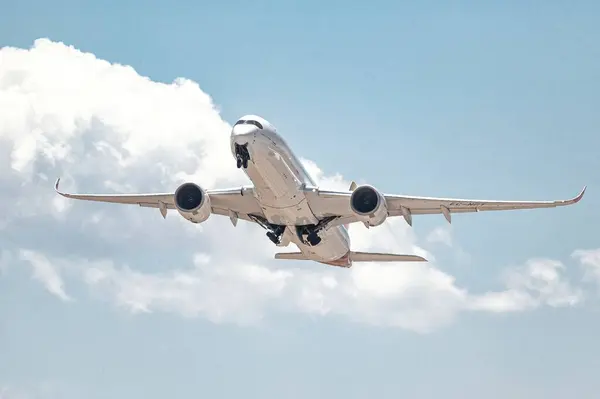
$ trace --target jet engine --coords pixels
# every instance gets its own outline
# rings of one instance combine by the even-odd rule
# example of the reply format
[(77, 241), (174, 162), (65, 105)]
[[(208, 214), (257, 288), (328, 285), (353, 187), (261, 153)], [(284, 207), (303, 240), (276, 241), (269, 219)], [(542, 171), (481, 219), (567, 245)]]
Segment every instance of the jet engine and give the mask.
[(187, 220), (193, 223), (201, 223), (208, 219), (211, 213), (211, 208), (210, 199), (207, 193), (201, 187), (194, 183), (184, 183), (175, 190), (174, 199), (175, 205), (180, 215)]
[(363, 185), (356, 188), (353, 192), (350, 199), (351, 210), (358, 216), (359, 220), (372, 227), (380, 225), (385, 221), (388, 215), (388, 211), (387, 204), (383, 195), (373, 187), (368, 185)]

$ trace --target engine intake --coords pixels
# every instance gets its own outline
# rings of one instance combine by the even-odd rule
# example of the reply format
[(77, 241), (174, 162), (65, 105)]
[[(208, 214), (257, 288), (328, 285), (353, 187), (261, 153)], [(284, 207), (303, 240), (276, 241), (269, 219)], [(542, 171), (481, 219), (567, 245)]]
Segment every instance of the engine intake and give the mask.
[(193, 223), (201, 223), (208, 219), (211, 213), (210, 199), (207, 193), (201, 187), (194, 183), (184, 183), (175, 191), (174, 198), (176, 208), (182, 217)]
[(388, 215), (388, 211), (387, 204), (383, 195), (373, 187), (368, 185), (363, 185), (355, 189), (352, 194), (350, 200), (351, 209), (358, 217), (363, 222), (370, 226), (377, 226), (383, 223), (386, 219)]

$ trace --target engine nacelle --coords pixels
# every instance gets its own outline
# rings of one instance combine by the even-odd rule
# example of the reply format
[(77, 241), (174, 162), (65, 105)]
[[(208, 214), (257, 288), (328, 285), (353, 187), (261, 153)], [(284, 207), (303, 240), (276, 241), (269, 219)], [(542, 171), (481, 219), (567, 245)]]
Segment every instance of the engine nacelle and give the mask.
[(383, 195), (373, 187), (368, 185), (363, 185), (356, 188), (351, 195), (350, 202), (352, 211), (358, 216), (359, 220), (372, 227), (380, 225), (385, 221), (388, 215), (388, 211), (387, 204)]
[(174, 197), (175, 205), (180, 215), (187, 220), (193, 223), (201, 223), (208, 219), (211, 214), (211, 208), (210, 199), (207, 193), (201, 187), (194, 183), (183, 183), (175, 192)]

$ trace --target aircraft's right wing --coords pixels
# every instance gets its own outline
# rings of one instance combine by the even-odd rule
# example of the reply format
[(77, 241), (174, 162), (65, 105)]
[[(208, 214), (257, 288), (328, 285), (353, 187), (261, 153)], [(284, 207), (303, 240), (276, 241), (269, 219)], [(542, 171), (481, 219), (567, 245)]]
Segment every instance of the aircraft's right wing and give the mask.
[[(458, 213), (528, 209), (557, 207), (571, 205), (579, 202), (585, 193), (585, 186), (580, 193), (572, 199), (551, 201), (509, 201), (439, 198), (383, 194), (388, 207), (388, 216), (403, 216), (409, 225), (412, 225), (412, 215), (443, 214), (447, 221), (451, 223), (451, 213)], [(328, 191), (316, 189), (307, 190), (306, 194), (309, 198), (311, 208), (318, 218), (336, 216), (339, 218), (332, 224), (336, 225), (357, 222), (358, 220), (351, 208), (350, 199), (355, 185), (354, 183), (349, 191)]]
[[(211, 213), (231, 217), (231, 213), (235, 213), (236, 217), (247, 221), (256, 222), (250, 215), (261, 217), (264, 216), (261, 208), (254, 197), (247, 191), (252, 189), (244, 186), (235, 188), (205, 190), (211, 201)], [(67, 198), (80, 200), (120, 204), (138, 205), (142, 207), (157, 208), (161, 211), (161, 213), (165, 218), (168, 209), (176, 209), (174, 201), (174, 193), (123, 194), (79, 194), (67, 193), (59, 190), (60, 177), (55, 184), (55, 191), (62, 196)]]

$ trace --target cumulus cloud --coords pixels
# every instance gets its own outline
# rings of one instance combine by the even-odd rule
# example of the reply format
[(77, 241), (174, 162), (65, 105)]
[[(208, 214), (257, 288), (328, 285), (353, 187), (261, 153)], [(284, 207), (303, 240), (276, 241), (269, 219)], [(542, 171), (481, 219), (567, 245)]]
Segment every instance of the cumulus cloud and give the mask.
[(581, 264), (584, 269), (584, 279), (588, 281), (594, 281), (600, 285), (600, 249), (595, 249), (593, 250), (577, 250), (573, 252), (573, 257), (579, 260)]
[(453, 245), (451, 232), (449, 228), (445, 227), (436, 227), (428, 234), (426, 240), (430, 243), (439, 243), (451, 247)]
[(31, 265), (33, 272), (33, 277), (42, 283), (49, 292), (55, 295), (59, 298), (65, 301), (71, 300), (64, 290), (64, 283), (57, 268), (43, 255), (30, 250), (20, 250), (20, 258)]
[[(235, 166), (229, 148), (230, 125), (221, 118), (211, 99), (195, 82), (180, 78), (169, 84), (158, 83), (137, 74), (133, 68), (108, 62), (64, 44), (40, 38), (30, 49), (4, 48), (0, 52), (0, 180), (4, 189), (0, 196), (0, 206), (8, 211), (0, 215), (0, 228), (13, 234), (10, 251), (30, 264), (35, 276), (51, 293), (66, 301), (70, 297), (62, 279), (67, 275), (88, 286), (91, 296), (133, 312), (174, 312), (186, 317), (204, 317), (216, 323), (253, 324), (276, 312), (343, 316), (355, 322), (426, 332), (452, 321), (461, 311), (507, 312), (528, 310), (540, 306), (572, 306), (580, 302), (582, 294), (568, 283), (562, 264), (551, 261), (533, 261), (507, 273), (502, 291), (479, 294), (470, 293), (436, 265), (435, 256), (423, 246), (432, 241), (453, 245), (449, 230), (437, 230), (422, 242), (402, 219), (391, 220), (381, 227), (368, 230), (359, 224), (350, 228), (354, 249), (420, 254), (434, 261), (424, 264), (359, 264), (349, 270), (305, 262), (272, 261), (276, 249), (258, 226), (241, 222), (234, 228), (226, 217), (213, 216), (202, 226), (194, 226), (171, 212), (165, 222), (156, 210), (107, 204), (77, 203), (56, 196), (52, 188), (53, 178), (63, 176), (63, 189), (92, 192), (171, 192), (184, 181), (192, 180), (207, 188), (232, 186), (250, 183)], [(307, 169), (324, 188), (347, 189), (351, 183), (338, 174), (326, 174), (314, 161), (303, 159)], [(16, 257), (3, 256), (4, 264)]]
[(560, 262), (548, 259), (530, 259), (522, 267), (508, 270), (504, 277), (507, 291), (487, 293), (478, 297), (474, 297), (470, 307), (479, 310), (487, 310), (495, 312), (520, 311), (533, 309), (543, 305), (554, 307), (567, 306), (573, 306), (583, 301), (583, 291), (579, 288), (572, 286), (564, 274), (565, 266)]

